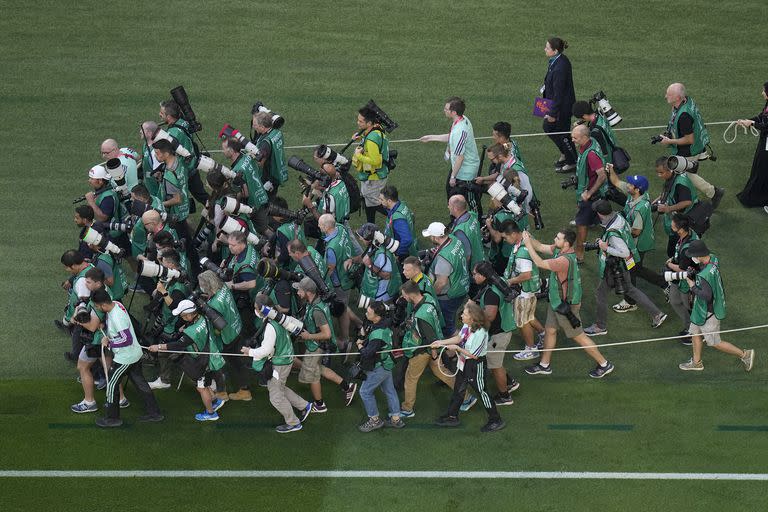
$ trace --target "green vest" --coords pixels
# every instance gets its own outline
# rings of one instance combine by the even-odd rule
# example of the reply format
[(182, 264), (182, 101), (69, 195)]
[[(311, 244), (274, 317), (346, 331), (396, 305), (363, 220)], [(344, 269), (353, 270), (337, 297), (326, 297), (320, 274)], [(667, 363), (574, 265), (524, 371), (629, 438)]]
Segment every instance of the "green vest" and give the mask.
[[(95, 314), (101, 323), (105, 322), (106, 315), (107, 314), (95, 308), (95, 305), (92, 300), (89, 300), (87, 306), (89, 310)], [(103, 332), (104, 331), (100, 328), (93, 332), (93, 335), (91, 345), (100, 345), (104, 336)], [(115, 300), (108, 286), (105, 289), (113, 300)]]
[[(347, 290), (352, 288), (354, 284), (353, 280), (349, 276), (347, 271), (344, 267), (344, 262), (352, 257), (352, 246), (349, 238), (347, 229), (343, 225), (337, 224), (336, 233), (331, 239), (326, 242), (326, 250), (331, 250), (334, 252), (336, 259), (335, 269), (342, 289)], [(329, 272), (326, 278), (327, 283), (332, 287), (331, 276)]]
[(263, 285), (263, 283), (260, 277), (256, 272), (256, 266), (259, 258), (256, 249), (250, 244), (246, 244), (245, 255), (241, 260), (239, 256), (231, 255), (227, 263), (227, 268), (231, 268), (233, 272), (233, 281), (240, 273), (250, 273), (254, 274), (256, 282), (256, 286), (247, 291), (251, 300), (253, 299)]
[(114, 300), (121, 300), (124, 296), (129, 286), (127, 278), (125, 273), (121, 266), (110, 253), (98, 253), (97, 260), (102, 260), (112, 269), (113, 275), (113, 283), (111, 287), (110, 286)]
[[(516, 269), (516, 263), (518, 259), (533, 261), (528, 251), (522, 241), (517, 246), (513, 246), (509, 258), (503, 277), (506, 280), (518, 276)], [(532, 263), (531, 278), (520, 283), (523, 292), (534, 293), (538, 292), (541, 286), (541, 282), (538, 267)]]
[(160, 189), (160, 185), (157, 180), (153, 175), (153, 159), (151, 155), (153, 149), (145, 143), (144, 144), (142, 150), (142, 160), (143, 182), (153, 199), (156, 198), (162, 200), (162, 195)]
[(226, 286), (222, 286), (208, 301), (208, 305), (210, 306), (223, 316), (227, 323), (226, 327), (218, 334), (223, 344), (228, 345), (234, 341), (240, 333), (242, 328), (242, 321), (233, 296), (230, 290)]
[[(698, 234), (692, 229), (689, 230), (689, 235), (681, 244), (679, 239), (675, 246), (673, 257), (674, 261), (680, 261), (680, 257), (684, 251), (688, 248), (691, 242), (699, 239)], [(681, 293), (685, 294), (690, 292), (690, 287), (687, 280), (683, 279), (672, 283), (677, 286)]]
[[(303, 225), (292, 222), (286, 222), (279, 225), (276, 232), (282, 234), (286, 239), (289, 242), (295, 239), (300, 240), (306, 246), (308, 246), (307, 240), (304, 233)], [(289, 258), (286, 270), (294, 271), (297, 267), (297, 263)]]
[(388, 139), (384, 133), (380, 128), (372, 128), (362, 139), (359, 145), (365, 151), (365, 143), (370, 140), (377, 145), (382, 156), (382, 167), (368, 171), (360, 171), (357, 176), (359, 181), (367, 181), (372, 178), (382, 180), (386, 178), (388, 174), (387, 162), (389, 159), (389, 143)]
[[(631, 254), (626, 258), (624, 258), (625, 268), (630, 271), (636, 265), (639, 260), (639, 254), (633, 238), (628, 224), (624, 217), (617, 213), (610, 225), (602, 234), (601, 239), (607, 243), (611, 237), (617, 237), (624, 241)], [(599, 266), (598, 274), (600, 278), (603, 278), (606, 265), (607, 254), (603, 250), (598, 250), (597, 254)]]
[[(690, 152), (691, 156), (695, 156), (705, 151), (705, 147), (710, 141), (710, 137), (706, 128), (699, 110), (696, 104), (692, 98), (688, 97), (682, 105), (672, 112), (667, 130), (672, 136), (672, 138), (679, 138), (678, 125), (679, 117), (684, 113), (688, 113), (693, 120), (694, 136), (694, 142), (690, 148)], [(678, 154), (678, 145), (672, 145), (673, 154)]]
[(335, 210), (332, 212), (337, 223), (343, 224), (349, 218), (350, 212), (350, 200), (347, 188), (342, 179), (338, 179), (331, 184), (325, 193), (333, 198)]
[[(617, 146), (615, 135), (612, 128), (605, 117), (601, 114), (597, 114), (596, 125), (595, 129), (601, 131), (606, 141), (605, 153), (603, 153), (604, 161), (606, 163), (613, 163), (612, 157), (613, 149)], [(599, 143), (597, 147), (600, 147)], [(601, 152), (602, 154), (602, 147)]]
[[(387, 327), (383, 328), (379, 328), (375, 329), (369, 334), (368, 339), (379, 339), (383, 341), (380, 351), (389, 350), (393, 348), (392, 338), (393, 340), (393, 333), (391, 329)], [(386, 370), (391, 371), (394, 366), (394, 362), (391, 351), (385, 353), (376, 355), (376, 361), (375, 368), (382, 367)]]
[(89, 269), (94, 268), (93, 265), (89, 264), (75, 276), (70, 279), (71, 286), (69, 290), (68, 301), (64, 316), (65, 320), (69, 323), (75, 311), (75, 308), (79, 302), (79, 298), (76, 293), (75, 288), (75, 283), (79, 280), (85, 278), (85, 275)]
[(394, 222), (401, 219), (407, 222), (412, 239), (411, 245), (409, 248), (409, 255), (416, 256), (418, 252), (418, 239), (414, 227), (414, 216), (412, 212), (404, 202), (400, 201), (396, 205), (393, 212), (388, 216), (388, 220), (385, 226), (384, 235), (393, 238), (395, 237), (393, 226)]
[[(497, 315), (500, 315), (501, 321), (501, 327), (503, 332), (510, 332), (516, 329), (514, 309), (514, 302), (507, 302), (499, 289), (495, 285), (491, 285), (490, 288), (491, 292), (497, 295), (499, 299), (499, 303)], [(480, 307), (484, 309), (485, 307), (485, 289), (480, 294)]]
[[(719, 261), (714, 255), (710, 255), (712, 260), (696, 275), (695, 283), (699, 287), (702, 281), (706, 281), (712, 290), (713, 295), (712, 302), (712, 310), (715, 317), (719, 320), (723, 320), (726, 315), (726, 304), (725, 293), (719, 269)], [(704, 324), (709, 316), (709, 304), (699, 297), (694, 294), (694, 299), (690, 317), (693, 324), (700, 326)]]
[[(180, 145), (192, 154), (192, 160), (197, 160), (195, 147), (190, 135), (185, 131), (189, 129), (189, 125), (185, 119), (179, 119), (168, 127), (166, 132), (179, 142)], [(187, 176), (197, 172), (195, 168), (187, 169), (188, 173)]]
[(521, 154), (518, 143), (514, 140), (513, 139), (509, 139), (509, 143), (511, 144), (512, 150), (512, 154), (516, 157), (514, 158), (524, 166), (524, 161)]
[[(678, 213), (687, 214), (690, 210), (698, 201), (696, 190), (689, 179), (686, 174), (674, 174), (673, 182), (665, 201), (666, 205), (670, 206), (675, 204), (673, 194), (674, 189), (678, 185), (682, 185), (689, 189), (691, 194), (691, 205)], [(675, 212), (664, 213), (664, 229), (668, 236), (672, 233), (671, 227), (672, 216)]]
[[(422, 276), (412, 280), (418, 285), (421, 292), (424, 297), (424, 301), (429, 303), (436, 307), (439, 320), (439, 323), (441, 330), (445, 323), (437, 300), (437, 296), (430, 277), (423, 273), (419, 275)], [(406, 307), (406, 314), (411, 315), (413, 308), (412, 304), (408, 303)]]
[[(175, 332), (176, 317), (172, 314), (172, 310), (166, 304), (164, 300), (163, 302), (161, 312), (163, 323), (163, 332), (167, 334), (171, 334)], [(185, 296), (189, 295), (189, 291), (185, 285), (174, 280), (167, 287), (167, 293), (171, 294), (175, 291), (180, 291)]]
[[(183, 330), (184, 334), (193, 340), (193, 343), (186, 347), (186, 351), (191, 352), (200, 352), (204, 351), (206, 343), (211, 340), (207, 351), (213, 353), (209, 356), (208, 366), (208, 370), (212, 371), (216, 371), (220, 369), (224, 366), (224, 359), (220, 353), (215, 353), (217, 348), (214, 343), (211, 329), (205, 316), (200, 314), (194, 322)], [(194, 354), (190, 355), (196, 358), (200, 355)]]
[[(390, 276), (386, 291), (390, 298), (395, 298), (398, 294), (401, 283), (400, 270), (395, 255), (380, 246), (371, 257), (372, 263), (382, 254), (388, 259), (391, 267)], [(381, 278), (376, 275), (367, 267), (364, 272), (360, 286), (360, 294), (377, 300), (379, 283)]]
[(273, 127), (270, 131), (260, 136), (257, 142), (266, 141), (270, 146), (269, 172), (270, 180), (274, 182), (278, 185), (285, 183), (288, 179), (288, 171), (284, 151), (284, 142), (282, 132)]
[(177, 168), (173, 171), (165, 168), (163, 172), (163, 201), (167, 200), (172, 197), (168, 190), (168, 185), (172, 185), (179, 190), (181, 198), (181, 203), (167, 208), (169, 216), (176, 221), (184, 221), (189, 215), (189, 201), (188, 178), (181, 164), (181, 159), (177, 157)]
[[(316, 297), (315, 302), (307, 304), (303, 321), (305, 330), (311, 334), (317, 334), (319, 329), (314, 320), (313, 315), (315, 311), (320, 311), (325, 316), (326, 322), (330, 328), (331, 336), (328, 342), (331, 346), (336, 347), (336, 342), (335, 331), (333, 325), (333, 321), (328, 304)], [(319, 342), (312, 340), (306, 340), (305, 342), (308, 352), (315, 352), (320, 346)]]
[(432, 264), (431, 270), (431, 274), (434, 275), (434, 269), (438, 255), (446, 259), (451, 266), (453, 271), (449, 277), (449, 286), (446, 294), (449, 299), (466, 296), (470, 285), (463, 245), (459, 240), (453, 237), (449, 237), (449, 241), (438, 251)]
[[(508, 259), (512, 251), (513, 246), (502, 239), (500, 243), (496, 243), (491, 239), (488, 259), (493, 261), (499, 258)], [(497, 211), (493, 214), (493, 218), (495, 225), (500, 226), (505, 220), (515, 220), (515, 215), (502, 208)]]
[[(575, 305), (580, 304), (582, 293), (580, 271), (577, 262), (575, 253), (562, 254), (569, 260), (569, 266), (567, 280), (568, 293), (566, 298), (571, 305)], [(554, 311), (564, 301), (561, 297), (561, 287), (556, 272), (551, 271), (549, 281), (549, 298), (550, 306)], [(560, 254), (560, 249), (554, 249), (553, 258), (557, 258)]]
[(260, 178), (256, 169), (256, 165), (251, 156), (242, 153), (237, 159), (232, 167), (232, 171), (242, 175), (246, 183), (248, 190), (248, 195), (247, 204), (256, 210), (268, 203), (268, 197)]
[[(288, 332), (281, 326), (273, 320), (267, 321), (274, 329), (276, 333), (274, 352), (271, 358), (273, 365), (279, 366), (283, 366), (292, 364), (294, 355), (292, 343)], [(258, 372), (262, 370), (267, 358), (264, 359), (254, 360), (252, 364), (252, 369)]]
[[(434, 303), (429, 301), (429, 295), (425, 294), (423, 300), (418, 304), (409, 316), (412, 316), (412, 327), (403, 334), (402, 346), (404, 354), (408, 359), (417, 354), (426, 352), (429, 348), (414, 349), (412, 348), (420, 345), (427, 344), (423, 334), (419, 331), (418, 320), (422, 320), (428, 323), (432, 328), (435, 335), (441, 337), (442, 327), (439, 315), (439, 307)], [(409, 307), (414, 307), (409, 302)]]
[[(95, 197), (96, 204), (100, 207), (103, 200), (110, 196), (113, 200), (113, 209), (112, 216), (106, 222), (115, 221), (120, 221), (122, 218), (122, 207), (119, 196), (113, 189), (109, 188), (101, 191)], [(113, 242), (117, 237), (121, 236), (122, 232), (111, 230), (107, 232), (110, 238)]]
[[(132, 254), (134, 257), (145, 254), (147, 246), (147, 233), (141, 217), (139, 216), (131, 232), (130, 237), (132, 248)], [(161, 213), (165, 211), (165, 207), (162, 205), (162, 201), (158, 197), (152, 196), (151, 199), (151, 208)]]
[[(587, 148), (583, 153), (579, 153), (577, 163), (577, 177), (578, 181), (576, 189), (576, 194), (577, 202), (581, 201), (581, 194), (589, 188), (588, 163), (588, 157), (589, 153), (595, 153), (598, 157), (604, 167), (605, 160), (600, 151), (600, 146), (594, 138), (590, 138), (590, 142)], [(604, 197), (608, 189), (607, 179), (600, 187), (596, 196)]]
[(637, 215), (642, 219), (643, 227), (640, 234), (636, 239), (637, 250), (641, 254), (655, 249), (655, 237), (649, 199), (646, 192), (632, 207), (630, 198), (625, 204), (623, 214), (629, 226), (631, 232), (632, 226)]
[(475, 264), (479, 263), (485, 259), (484, 249), (482, 241), (482, 236), (480, 230), (480, 226), (475, 212), (470, 211), (460, 217), (467, 217), (463, 221), (456, 223), (451, 231), (451, 235), (455, 238), (458, 231), (463, 232), (470, 242), (471, 254), (469, 265), (470, 269), (474, 268)]

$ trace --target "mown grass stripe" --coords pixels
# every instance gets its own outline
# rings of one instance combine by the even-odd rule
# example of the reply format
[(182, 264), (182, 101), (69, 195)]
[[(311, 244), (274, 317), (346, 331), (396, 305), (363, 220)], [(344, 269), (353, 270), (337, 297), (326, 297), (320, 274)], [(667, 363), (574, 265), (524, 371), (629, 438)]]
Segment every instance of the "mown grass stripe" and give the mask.
[(632, 431), (635, 425), (627, 424), (551, 424), (546, 427), (551, 430), (598, 431)]
[(726, 432), (768, 432), (768, 425), (718, 425), (716, 429), (717, 431)]

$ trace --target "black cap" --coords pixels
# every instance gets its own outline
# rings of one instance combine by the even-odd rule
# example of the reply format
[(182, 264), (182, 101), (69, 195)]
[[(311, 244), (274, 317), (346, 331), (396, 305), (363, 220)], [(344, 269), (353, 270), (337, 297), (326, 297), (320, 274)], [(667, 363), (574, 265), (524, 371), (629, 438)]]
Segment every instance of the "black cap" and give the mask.
[(572, 115), (577, 118), (581, 118), (585, 115), (590, 115), (594, 113), (591, 106), (590, 106), (589, 102), (585, 101), (578, 101), (573, 104), (572, 109)]
[(688, 247), (685, 251), (688, 257), (704, 257), (710, 255), (709, 250), (703, 240), (695, 240), (690, 243)]
[(593, 211), (598, 214), (603, 215), (609, 215), (613, 212), (611, 204), (608, 200), (601, 199), (595, 202), (592, 206)]

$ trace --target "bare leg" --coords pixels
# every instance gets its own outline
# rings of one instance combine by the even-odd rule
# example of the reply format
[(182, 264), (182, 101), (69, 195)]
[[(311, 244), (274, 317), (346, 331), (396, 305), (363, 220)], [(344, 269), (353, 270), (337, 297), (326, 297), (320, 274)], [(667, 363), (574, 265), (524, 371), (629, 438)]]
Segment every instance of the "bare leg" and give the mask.
[(588, 226), (577, 226), (577, 237), (576, 244), (574, 248), (578, 261), (583, 260), (584, 256), (584, 243), (587, 238)]
[(499, 393), (503, 394), (507, 393), (507, 373), (506, 369), (502, 367), (503, 368), (495, 368), (491, 370)]
[(88, 402), (95, 402), (94, 393), (94, 381), (91, 369), (94, 363), (78, 360), (77, 367), (80, 377), (84, 395), (84, 400)]
[(575, 337), (571, 339), (575, 342), (585, 348), (585, 352), (592, 358), (601, 366), (605, 364), (607, 360), (602, 356), (595, 343), (594, 343), (586, 334), (582, 333)]
[(555, 348), (557, 339), (557, 327), (545, 327), (544, 350), (541, 355), (540, 364), (547, 367), (550, 363), (552, 355), (551, 349)]

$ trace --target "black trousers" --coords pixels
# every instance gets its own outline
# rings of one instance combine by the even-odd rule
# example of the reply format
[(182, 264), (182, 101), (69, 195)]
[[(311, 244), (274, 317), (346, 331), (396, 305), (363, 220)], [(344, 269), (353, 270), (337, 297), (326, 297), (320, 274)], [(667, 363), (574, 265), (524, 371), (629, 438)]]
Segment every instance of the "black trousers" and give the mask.
[(171, 225), (176, 231), (180, 239), (184, 240), (185, 248), (185, 252), (189, 260), (191, 273), (192, 273), (191, 280), (196, 285), (197, 275), (201, 272), (198, 252), (193, 242), (193, 238), (187, 220), (175, 222)]
[(107, 395), (106, 418), (118, 419), (120, 415), (119, 400), (119, 386), (123, 379), (127, 376), (136, 389), (144, 403), (146, 414), (153, 415), (160, 413), (159, 407), (152, 391), (143, 375), (142, 368), (141, 359), (135, 363), (125, 365), (113, 361), (112, 365), (109, 369), (108, 378)]
[[(549, 137), (565, 157), (565, 164), (575, 164), (577, 156), (575, 148), (568, 133), (556, 135), (549, 135)], [(545, 133), (560, 132), (570, 132), (570, 117), (564, 119), (556, 118), (555, 122), (551, 123), (544, 119), (543, 122), (543, 130)]]
[[(250, 375), (250, 369), (249, 364), (251, 360), (240, 356), (240, 350), (243, 346), (242, 339), (239, 335), (232, 343), (223, 346), (223, 351), (222, 353), (229, 368), (239, 389), (249, 389)], [(218, 389), (218, 381), (217, 386), (218, 391), (225, 391), (224, 387)]]
[(447, 415), (457, 417), (467, 389), (469, 386), (474, 390), (486, 411), (489, 421), (498, 421), (501, 419), (497, 409), (493, 400), (485, 390), (484, 375), (487, 370), (486, 359), (483, 357), (478, 360), (466, 360), (464, 364), (464, 369), (459, 371), (456, 376), (452, 395), (448, 410)]
[[(653, 270), (644, 266), (644, 261), (648, 252), (640, 252), (640, 261), (638, 261), (635, 267), (629, 272), (632, 285), (636, 286), (638, 277), (653, 285), (663, 289), (667, 284), (661, 275)], [(635, 304), (635, 301), (626, 294), (623, 299), (630, 304)]]
[[(188, 187), (190, 192), (194, 199), (201, 203), (204, 208), (209, 198), (209, 196), (204, 186), (199, 172), (196, 172), (188, 176)], [(193, 212), (195, 211), (194, 203), (190, 200), (190, 211)]]

